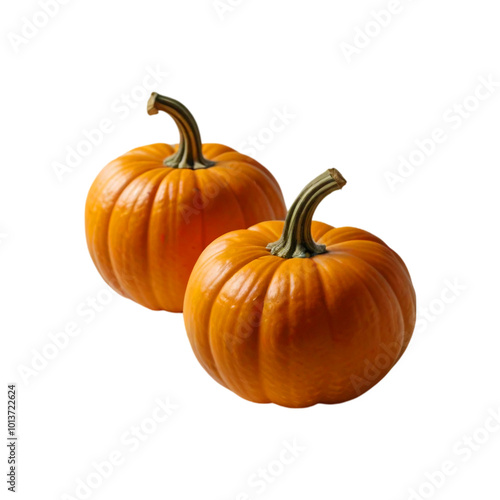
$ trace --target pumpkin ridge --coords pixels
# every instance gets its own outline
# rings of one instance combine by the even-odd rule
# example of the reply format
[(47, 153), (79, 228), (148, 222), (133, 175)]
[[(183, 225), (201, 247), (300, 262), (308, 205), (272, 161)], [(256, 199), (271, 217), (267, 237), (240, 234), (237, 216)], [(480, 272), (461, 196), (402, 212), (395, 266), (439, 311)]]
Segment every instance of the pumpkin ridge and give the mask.
[[(258, 353), (256, 362), (257, 364), (257, 375), (260, 385), (262, 393), (269, 404), (272, 400), (268, 395), (266, 389), (266, 385), (264, 380), (262, 374), (260, 367), (261, 363), (262, 341), (262, 336), (261, 329), (262, 319), (264, 312), (265, 305), (264, 304), (260, 313), (258, 326), (256, 330), (257, 342), (258, 347), (257, 352)], [(264, 296), (263, 303), (265, 304), (267, 296), (269, 289), (278, 270), (284, 262), (284, 260), (278, 263), (272, 274), (269, 278)]]
[[(340, 253), (346, 256), (350, 259), (354, 259), (362, 262), (375, 272), (378, 277), (384, 282), (392, 293), (392, 298), (397, 306), (397, 310), (399, 313), (399, 318), (403, 327), (404, 332), (402, 342), (400, 342), (399, 352), (392, 366), (394, 366), (397, 361), (401, 356), (404, 343), (404, 338), (406, 335), (405, 324), (403, 311), (398, 297), (392, 286), (377, 268), (363, 258), (354, 255), (347, 252), (335, 252), (338, 254)], [(333, 258), (342, 265), (347, 266), (353, 271), (356, 276), (371, 297), (375, 304), (377, 304), (372, 292), (362, 279), (363, 277), (354, 266), (345, 262), (341, 262), (333, 256)], [(380, 313), (377, 307), (376, 310), (380, 319)], [(379, 336), (379, 344), (381, 344), (381, 339)], [(380, 329), (378, 329), (379, 335), (380, 337)], [(380, 320), (376, 323), (380, 324)]]
[[(265, 303), (270, 289), (276, 275), (281, 266), (288, 260), (280, 257), (276, 257), (282, 260), (281, 261), (270, 278), (264, 299), (264, 303)], [(271, 403), (274, 400), (267, 395), (266, 384), (263, 378), (260, 369), (258, 375), (262, 385), (264, 393)], [(260, 330), (260, 323), (259, 326), (259, 363), (258, 361), (260, 367), (260, 361), (262, 349), (262, 345), (261, 338), (262, 338)], [(291, 305), (289, 302), (288, 306), (290, 309)]]
[[(271, 209), (272, 213), (271, 219), (275, 220), (277, 216), (274, 204), (275, 200), (270, 198), (265, 191), (258, 182), (254, 179), (243, 169), (238, 166), (234, 167), (230, 167), (227, 163), (225, 166), (223, 162), (217, 166), (226, 171), (231, 172), (237, 171), (239, 176), (240, 175), (245, 178), (256, 187), (261, 194), (267, 205)], [(270, 183), (273, 187), (274, 195), (278, 194), (282, 197), (282, 193), (278, 190), (276, 190), (275, 182), (269, 178)], [(256, 168), (253, 164), (245, 162), (240, 163), (258, 171), (262, 172), (261, 170)], [(247, 228), (249, 225), (247, 223)]]
[[(331, 318), (330, 313), (327, 306), (326, 295), (326, 288), (323, 275), (321, 271), (322, 267), (318, 263), (317, 259), (311, 258), (311, 260), (316, 271), (317, 277), (317, 282), (318, 282), (322, 292), (321, 295), (324, 308), (327, 312), (328, 318)], [(317, 402), (321, 402), (327, 399), (325, 395), (323, 390), (320, 397), (319, 396)], [(320, 242), (320, 237), (317, 241)], [(312, 403), (315, 404), (317, 403)]]
[[(398, 296), (391, 285), (383, 275), (375, 268), (374, 268), (381, 276), (387, 283), (393, 291), (397, 301), (401, 315), (403, 319), (404, 335), (404, 341), (401, 347), (401, 351), (396, 361), (400, 359), (406, 349), (410, 339), (407, 340), (407, 336), (411, 336), (411, 330), (409, 333), (406, 329), (405, 318), (404, 311)], [(404, 272), (407, 278), (411, 280), (408, 269), (399, 255), (386, 244), (381, 245), (378, 243), (367, 240), (360, 240), (364, 243), (369, 244), (373, 244), (385, 247), (390, 253), (391, 257), (395, 257), (398, 264), (398, 269)], [(414, 310), (416, 307), (416, 299), (414, 291), (410, 294), (412, 303)], [(364, 259), (361, 257), (357, 257), (359, 258), (372, 267), (374, 267)], [(394, 261), (392, 265), (395, 265)]]
[[(151, 169), (167, 168), (160, 163), (155, 159), (152, 158), (140, 160), (135, 160), (132, 158), (127, 158), (127, 156), (135, 150), (133, 150), (117, 158), (108, 164), (108, 166), (112, 166), (115, 163), (121, 164), (125, 158), (127, 162), (130, 162), (134, 164), (127, 168), (132, 170), (137, 168), (137, 166), (146, 163), (150, 163), (155, 166)], [(145, 156), (149, 154), (148, 152), (144, 152)], [(142, 149), (141, 147), (136, 149)], [(124, 172), (119, 172), (122, 173)]]
[[(203, 143), (203, 149), (205, 149), (204, 154), (206, 158), (211, 160), (219, 164), (219, 159), (222, 155), (230, 153), (234, 153), (239, 154), (237, 151), (228, 146), (216, 143)], [(222, 147), (228, 149), (218, 153), (214, 155), (212, 151), (209, 150), (219, 148)]]
[[(240, 248), (244, 246), (247, 249), (253, 249), (257, 251), (263, 250), (261, 245), (253, 244), (249, 244), (247, 245), (243, 243), (240, 243)], [(227, 251), (227, 247), (221, 249), (216, 252), (210, 254), (210, 258), (219, 256)], [(227, 234), (222, 236), (225, 236), (231, 233), (225, 233)], [(243, 231), (241, 230), (235, 230), (235, 232), (238, 231)]]
[(327, 250), (332, 249), (334, 249), (334, 247), (348, 243), (354, 242), (361, 243), (370, 243), (390, 249), (385, 243), (383, 244), (371, 240), (357, 239), (351, 239), (347, 240), (339, 241), (337, 242), (326, 246)]
[[(264, 221), (266, 222), (256, 224), (248, 228), (247, 230), (253, 232), (251, 233), (256, 233), (265, 238), (265, 244), (266, 250), (270, 240), (271, 241), (274, 241), (279, 238), (282, 232), (282, 228), (285, 222), (281, 220), (276, 220), (272, 221)], [(281, 223), (282, 227), (276, 231), (272, 228), (275, 223)]]
[[(350, 265), (340, 261), (331, 254), (329, 254), (339, 265), (348, 267), (354, 274), (356, 276), (358, 283), (360, 283), (366, 291), (370, 298), (373, 304), (376, 306), (377, 302), (373, 294), (368, 286), (364, 282), (361, 275)], [(377, 327), (376, 331), (378, 339), (377, 340), (378, 345), (382, 345), (381, 338), (381, 333), (383, 333), (380, 327), (380, 313), (378, 307), (374, 307), (377, 315)], [(358, 392), (354, 386), (353, 387), (357, 393), (348, 397), (343, 396), (340, 400), (336, 398), (337, 402), (347, 401), (355, 398), (361, 395), (364, 391)], [(391, 365), (383, 376), (373, 384), (370, 388), (371, 388), (383, 379), (396, 363), (397, 358)], [(318, 263), (321, 267), (326, 269), (324, 265), (318, 259)], [(356, 374), (351, 372), (351, 376), (357, 376)], [(349, 254), (345, 254), (349, 257), (352, 256)], [(362, 259), (358, 259), (364, 262), (366, 262)], [(390, 288), (392, 292), (393, 291), (391, 286)]]
[(222, 183), (226, 190), (231, 196), (234, 200), (239, 210), (241, 217), (242, 222), (243, 220), (243, 227), (245, 228), (249, 226), (246, 220), (245, 213), (244, 213), (237, 197), (228, 181), (217, 168), (219, 165), (214, 168), (212, 168), (212, 172), (217, 176)]
[[(201, 239), (201, 243), (203, 250), (207, 246), (205, 243), (206, 236), (205, 225), (204, 207), (199, 211), (200, 213)], [(195, 193), (198, 192), (202, 197), (202, 192), (197, 173), (197, 170), (194, 170), (194, 173), (193, 178), (194, 176), (193, 184), (194, 182)]]
[[(383, 240), (373, 234), (369, 232), (355, 227), (349, 226), (345, 226), (341, 227), (333, 227), (331, 231), (339, 233), (337, 232), (344, 230), (354, 230), (358, 232), (358, 234), (356, 237), (352, 238), (350, 234), (344, 235), (348, 238), (326, 245), (329, 247), (347, 242), (355, 241), (364, 242), (369, 242), (378, 244), (385, 247), (390, 248)], [(326, 238), (330, 232), (330, 230), (321, 237)], [(368, 237), (359, 237), (359, 233)]]
[(154, 208), (156, 202), (156, 198), (162, 184), (165, 180), (174, 170), (168, 168), (165, 174), (158, 183), (155, 190), (150, 207), (149, 211), (150, 215), (149, 215), (147, 228), (146, 235), (146, 251), (147, 259), (148, 279), (152, 293), (153, 297), (155, 298), (157, 307), (161, 308), (162, 299), (161, 301), (157, 295), (157, 291), (155, 288), (152, 277), (150, 251), (151, 251), (150, 244), (150, 238), (149, 238), (152, 221), (152, 217), (151, 214)]
[[(407, 334), (404, 311), (399, 298), (392, 286), (381, 272), (370, 263), (362, 257), (356, 256), (344, 251), (340, 251), (336, 250), (335, 253), (341, 253), (349, 255), (351, 257), (360, 259), (376, 271), (388, 285), (395, 295), (403, 321), (405, 342), (402, 346), (402, 350), (398, 358), (399, 359), (403, 354), (407, 344), (406, 339)], [(404, 273), (408, 279), (411, 279), (408, 269), (398, 254), (385, 243), (381, 244), (370, 240), (349, 240), (338, 244), (350, 243), (355, 241), (360, 242), (369, 246), (379, 246), (388, 250), (392, 258), (397, 257), (396, 262), (393, 262), (392, 265), (398, 264), (398, 269)], [(414, 309), (416, 306), (415, 294), (411, 293), (411, 298)]]
[[(264, 243), (253, 243), (255, 242), (248, 243), (245, 241), (241, 241), (241, 236), (245, 236), (247, 231), (252, 231), (252, 236), (257, 232), (260, 236), (262, 233), (250, 229), (237, 229), (226, 233), (220, 236), (210, 243), (207, 248), (210, 247), (210, 253), (206, 254), (206, 258), (209, 259), (219, 256), (227, 251), (229, 247), (234, 244), (238, 246), (239, 248), (252, 249), (256, 251), (261, 251), (266, 249)], [(214, 250), (215, 245), (223, 242), (226, 246), (219, 248), (215, 251)], [(233, 240), (237, 237), (240, 238), (238, 241)]]
[(224, 155), (232, 152), (226, 152), (219, 155), (218, 156), (219, 159), (218, 162), (223, 164), (233, 162), (237, 162), (238, 164), (253, 168), (260, 172), (263, 175), (275, 186), (277, 182), (270, 171), (256, 160), (248, 156), (238, 152), (234, 151), (236, 153), (240, 156), (237, 160), (233, 159), (227, 160), (219, 158)]
[[(150, 171), (151, 170), (147, 170), (130, 179), (128, 183), (124, 184), (122, 188), (117, 195), (108, 211), (108, 216), (106, 222), (106, 227), (102, 230), (106, 235), (105, 253), (110, 264), (113, 275), (117, 287), (119, 292), (126, 298), (130, 298), (121, 285), (118, 279), (116, 270), (113, 264), (111, 257), (109, 239), (109, 232), (110, 222), (117, 204), (123, 193), (127, 188), (128, 186), (142, 175)], [(120, 172), (116, 172), (112, 177), (117, 176), (122, 174)], [(96, 266), (100, 272), (101, 265), (96, 263)], [(95, 235), (93, 235), (93, 240), (92, 245), (95, 246)], [(94, 204), (96, 204), (98, 197), (94, 197)]]
[[(222, 171), (226, 172), (230, 179), (232, 174), (237, 170), (237, 174), (233, 174), (237, 177), (241, 177), (246, 179), (246, 183), (251, 184), (255, 190), (259, 192), (262, 198), (264, 203), (266, 203), (266, 208), (271, 211), (272, 215), (271, 216), (272, 220), (276, 218), (276, 213), (273, 205), (270, 201), (260, 184), (245, 172), (241, 169), (233, 168), (228, 165), (223, 164), (219, 166)], [(242, 209), (245, 219), (245, 229), (254, 224), (254, 221), (250, 222), (248, 221), (244, 211)], [(237, 202), (241, 207), (241, 203), (238, 197), (236, 197)]]
[[(320, 224), (324, 225), (327, 227), (322, 227), (321, 230), (325, 229), (324, 230), (319, 236), (316, 234), (313, 235), (314, 239), (320, 244), (323, 244), (323, 240), (322, 242), (323, 237), (327, 234), (332, 230), (336, 229), (336, 228), (325, 223), (320, 222)], [(318, 228), (317, 223), (320, 221), (313, 221), (313, 225)], [(314, 228), (312, 228), (312, 232), (316, 232)]]
[[(114, 272), (122, 288), (125, 289), (121, 282), (121, 272), (118, 272), (116, 268), (116, 264), (111, 257), (110, 261)], [(136, 196), (136, 197), (127, 218), (127, 227), (131, 217), (134, 213), (136, 205), (140, 198), (140, 196)], [(156, 169), (152, 169), (142, 173), (127, 184), (127, 188), (133, 182), (134, 182), (144, 175), (146, 176), (155, 170), (164, 170), (161, 168)], [(149, 301), (144, 300), (144, 296), (142, 292), (138, 292), (138, 295), (142, 298), (142, 303), (146, 303)], [(147, 182), (141, 187), (141, 194), (148, 187)], [(117, 203), (118, 199), (120, 199), (123, 193), (123, 190), (113, 206), (113, 211), (115, 210)], [(109, 242), (109, 225), (108, 228), (108, 249), (110, 245)], [(126, 298), (131, 298), (130, 294), (127, 292)], [(155, 176), (153, 176), (149, 181), (155, 180)], [(112, 213), (109, 222), (111, 223), (113, 212)]]
[[(165, 167), (162, 163), (164, 158), (164, 154), (170, 155), (175, 153), (176, 148), (177, 150), (177, 145), (173, 145), (165, 143), (155, 143), (143, 146), (130, 151), (129, 153), (134, 153), (132, 152), (143, 149), (147, 150), (143, 152), (146, 154), (157, 157), (153, 161), (160, 164), (165, 168)], [(168, 151), (163, 151), (161, 150), (168, 147)]]
[(262, 255), (256, 259), (253, 258), (236, 269), (231, 269), (231, 273), (226, 276), (223, 283), (219, 289), (214, 295), (212, 302), (210, 306), (210, 313), (208, 319), (208, 328), (206, 333), (208, 337), (208, 344), (210, 351), (210, 355), (212, 359), (215, 368), (220, 379), (224, 381), (223, 385), (228, 388), (227, 382), (222, 375), (220, 371), (220, 368), (215, 358), (212, 337), (212, 319), (214, 307), (216, 302), (223, 290), (226, 285), (233, 277), (247, 266), (251, 265), (256, 261), (269, 256), (267, 255)]
[[(151, 144), (143, 146), (139, 146), (128, 151), (118, 158), (116, 159), (127, 157), (128, 160), (131, 160), (129, 156), (137, 155), (138, 157), (151, 155), (150, 154), (149, 148), (152, 147), (156, 149), (159, 146), (166, 146), (172, 148), (174, 147), (169, 144), (156, 142), (156, 143)], [(140, 161), (146, 161), (144, 160), (137, 160)], [(133, 163), (136, 163), (135, 159)], [(154, 161), (157, 162), (157, 160)], [(161, 164), (161, 159), (160, 162)]]
[[(264, 309), (259, 307), (256, 315), (252, 316), (251, 334), (252, 344), (255, 343), (256, 355), (253, 359), (252, 373), (257, 375), (257, 379), (252, 382), (253, 389), (248, 391), (247, 380), (245, 370), (240, 371), (241, 364), (236, 361), (231, 365), (229, 376), (223, 376), (228, 389), (251, 401), (255, 396), (262, 403), (268, 403), (272, 401), (265, 391), (260, 374), (259, 360), (260, 342), (260, 327)], [(238, 301), (232, 294), (231, 297), (236, 303), (245, 302), (251, 297), (256, 300), (255, 290), (259, 289), (258, 297), (261, 297), (264, 303), (270, 282), (281, 262), (275, 259), (270, 255), (263, 255), (242, 267), (225, 282), (220, 295), (229, 281), (242, 280), (246, 281), (247, 274), (253, 282), (253, 286), (243, 295), (238, 295)], [(225, 322), (224, 314), (221, 321), (220, 309), (217, 321), (219, 331), (228, 332), (224, 334), (225, 341), (230, 343), (238, 340), (238, 332), (247, 325), (248, 317), (243, 316), (240, 324), (240, 316), (233, 317), (233, 321)], [(239, 359), (245, 349), (245, 340), (241, 339), (240, 348), (233, 352), (221, 350), (220, 345), (214, 350), (218, 353), (219, 364), (224, 366), (232, 359)], [(255, 265), (257, 261), (261, 261), (257, 271)], [(262, 279), (261, 272), (266, 273), (266, 279)], [(238, 276), (242, 273), (243, 277)]]
[[(357, 279), (360, 277), (359, 273), (350, 265), (338, 259), (335, 255), (331, 254), (326, 254), (336, 261), (338, 265), (342, 267), (342, 266), (347, 267), (353, 272)], [(370, 297), (372, 303), (376, 306), (377, 302), (368, 286), (362, 281), (360, 281), (362, 286)], [(377, 308), (373, 308), (377, 311), (377, 320), (380, 318), (380, 315)], [(318, 258), (318, 264), (322, 267), (324, 267), (322, 262)], [(380, 328), (377, 329), (379, 337), (379, 344), (380, 342)], [(345, 255), (350, 259), (351, 255), (346, 253)], [(381, 322), (377, 321), (377, 326)]]
[[(137, 179), (141, 175), (153, 169), (147, 169), (149, 170), (144, 170), (139, 173), (131, 178), (128, 183), (124, 184), (121, 188), (114, 201), (113, 205), (107, 210), (111, 213), (118, 200), (120, 196), (130, 183)], [(115, 169), (109, 176), (106, 180), (106, 184), (108, 184), (117, 178), (119, 179), (123, 175), (123, 171), (117, 170)], [(88, 206), (88, 199), (86, 205), (86, 209), (92, 210), (99, 205), (98, 196), (94, 193), (92, 202), (92, 206)], [(109, 163), (105, 169), (102, 173), (105, 174), (106, 170), (111, 168), (115, 162), (119, 163), (120, 158), (119, 158)], [(131, 171), (136, 170), (136, 165), (123, 169), (126, 171)], [(90, 193), (99, 179), (100, 181), (99, 177), (97, 177), (91, 187)], [(103, 189), (101, 186), (99, 189), (99, 194)], [(99, 184), (104, 184), (101, 180)], [(138, 163), (145, 163), (143, 162), (135, 162)]]
[[(172, 172), (179, 177), (177, 180), (169, 185), (169, 191), (172, 190), (172, 196), (169, 195), (169, 201), (178, 200), (179, 198), (181, 183), (183, 169), (172, 168)], [(175, 228), (175, 230), (169, 233), (171, 237), (173, 233), (173, 238), (175, 243), (177, 243), (177, 225), (176, 210), (172, 211), (168, 211), (166, 214), (166, 218), (164, 223), (166, 227), (170, 229)], [(173, 294), (169, 286), (169, 298), (175, 300), (175, 291)]]
[[(209, 311), (207, 323), (208, 326), (205, 332), (203, 332), (203, 336), (207, 338), (208, 352), (210, 357), (210, 361), (214, 371), (216, 372), (216, 377), (221, 385), (226, 386), (219, 373), (219, 370), (216, 364), (212, 349), (212, 346), (210, 342), (210, 337), (211, 321), (213, 312), (213, 308), (216, 301), (225, 283), (225, 282), (220, 284), (220, 288), (214, 294), (213, 299), (211, 299), (211, 303), (209, 306), (210, 311)], [(203, 356), (198, 347), (196, 340), (190, 343), (198, 359), (203, 360)], [(248, 263), (253, 261), (253, 257), (250, 257), (250, 260), (245, 262), (241, 267), (242, 267)], [(234, 274), (240, 269), (238, 266), (237, 270), (235, 267)], [(229, 276), (235, 275), (232, 273), (233, 269), (231, 269), (231, 273)], [(214, 258), (214, 255), (210, 255), (209, 258)], [(204, 360), (202, 364), (206, 364)], [(215, 254), (216, 257), (219, 254)]]

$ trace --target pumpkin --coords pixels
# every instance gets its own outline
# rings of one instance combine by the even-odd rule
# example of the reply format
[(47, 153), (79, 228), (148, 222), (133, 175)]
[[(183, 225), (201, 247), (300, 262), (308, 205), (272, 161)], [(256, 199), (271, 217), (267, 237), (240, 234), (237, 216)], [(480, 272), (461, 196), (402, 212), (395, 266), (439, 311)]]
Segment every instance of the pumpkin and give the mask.
[(85, 218), (87, 244), (92, 259), (103, 278), (117, 292), (153, 310), (182, 311), (183, 299), (190, 272), (203, 249), (215, 238), (234, 229), (244, 228), (266, 219), (283, 219), (287, 212), (279, 185), (269, 171), (253, 159), (221, 144), (202, 144), (198, 127), (191, 113), (178, 101), (153, 93), (148, 103), (148, 114), (164, 111), (172, 117), (179, 128), (180, 140), (179, 145), (154, 144), (132, 150), (108, 164), (98, 175), (91, 187), (86, 201)]
[(287, 407), (305, 407), (320, 403), (339, 403), (355, 398), (369, 389), (385, 376), (398, 360), (408, 345), (415, 325), (416, 307), (415, 292), (407, 269), (401, 258), (380, 239), (366, 231), (350, 227), (337, 228), (312, 220), (315, 209), (326, 195), (343, 187), (346, 182), (337, 170), (331, 169), (313, 180), (301, 193), (290, 209), (285, 221), (268, 221), (223, 235), (206, 248), (193, 269), (186, 292), (184, 307), (185, 326), (193, 350), (204, 369), (219, 383), (247, 400), (260, 403), (272, 402)]

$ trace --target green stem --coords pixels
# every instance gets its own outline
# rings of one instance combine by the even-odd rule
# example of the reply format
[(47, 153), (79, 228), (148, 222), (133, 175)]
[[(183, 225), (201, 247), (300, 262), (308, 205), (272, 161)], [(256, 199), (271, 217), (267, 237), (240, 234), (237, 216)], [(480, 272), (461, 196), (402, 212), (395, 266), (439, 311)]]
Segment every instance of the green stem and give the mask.
[(149, 115), (157, 114), (159, 111), (163, 111), (170, 115), (177, 125), (180, 135), (180, 139), (178, 149), (173, 155), (164, 160), (165, 166), (176, 168), (188, 168), (192, 169), (205, 168), (215, 165), (215, 162), (209, 160), (204, 157), (202, 153), (202, 145), (200, 133), (196, 122), (193, 116), (187, 108), (179, 102), (171, 98), (160, 95), (154, 92), (149, 99), (147, 106), (147, 111)]
[(283, 232), (280, 239), (276, 242), (266, 245), (272, 254), (284, 258), (305, 258), (324, 253), (326, 252), (326, 247), (315, 242), (312, 236), (311, 229), (312, 219), (314, 212), (319, 204), (326, 196), (334, 191), (339, 190), (346, 184), (346, 180), (342, 176), (336, 169), (329, 169), (309, 183), (301, 192), (291, 207), (286, 217)]

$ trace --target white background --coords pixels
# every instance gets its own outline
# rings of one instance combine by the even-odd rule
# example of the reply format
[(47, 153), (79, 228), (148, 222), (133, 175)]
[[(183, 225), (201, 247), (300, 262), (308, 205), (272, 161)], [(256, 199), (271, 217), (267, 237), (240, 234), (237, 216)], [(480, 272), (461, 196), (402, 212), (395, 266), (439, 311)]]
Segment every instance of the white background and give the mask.
[[(499, 498), (500, 431), (490, 416), (500, 411), (498, 347), (498, 206), (500, 114), (499, 86), (479, 102), (473, 98), (481, 78), (500, 82), (499, 4), (493, 0), (402, 0), (386, 27), (371, 23), (373, 14), (396, 4), (376, 0), (340, 1), (256, 0), (222, 0), (219, 13), (210, 0), (68, 1), (48, 22), (22, 41), (23, 26), (41, 11), (37, 0), (2, 2), (1, 15), (3, 77), (1, 83), (2, 160), (0, 190), (0, 231), (2, 398), (6, 407), (6, 382), (18, 382), (19, 454), (18, 499), (84, 498), (75, 487), (94, 473), (92, 462), (104, 462), (114, 451), (122, 454), (123, 462), (91, 492), (90, 498), (120, 498), (233, 500), (239, 498), (320, 499)], [(111, 297), (86, 250), (83, 215), (86, 194), (94, 177), (109, 161), (132, 148), (154, 142), (177, 142), (175, 126), (165, 115), (149, 117), (144, 109), (151, 89), (140, 88), (149, 68), (165, 74), (150, 88), (183, 101), (197, 118), (204, 140), (246, 149), (250, 135), (263, 138), (254, 154), (279, 179), (288, 205), (311, 178), (334, 165), (349, 180), (346, 187), (323, 202), (315, 218), (336, 226), (353, 225), (375, 233), (397, 251), (407, 263), (417, 292), (420, 322), (405, 356), (382, 382), (360, 398), (344, 404), (296, 410), (247, 402), (215, 383), (196, 362), (184, 331), (182, 315), (148, 310), (113, 293), (109, 303), (90, 313), (92, 298)], [(121, 436), (154, 415), (157, 397), (168, 398), (178, 407), (134, 452)], [(59, 179), (53, 168), (105, 118), (114, 126), (81, 162)], [(401, 156), (408, 158), (419, 140), (429, 139), (438, 127), (447, 137), (391, 190), (387, 172), (397, 174)], [(20, 372), (72, 321), (82, 332), (41, 369), (27, 378)], [(294, 115), (278, 132), (265, 131), (277, 110)], [(290, 464), (277, 464), (285, 444), (294, 442), (302, 449)], [(271, 467), (270, 482), (256, 483), (256, 474)], [(464, 99), (470, 111), (468, 118), (455, 118)], [(446, 476), (436, 473), (446, 461), (454, 473)], [(358, 43), (348, 62), (346, 44)], [(2, 445), (2, 471), (6, 471), (7, 449)], [(131, 104), (123, 106), (124, 95), (133, 95)], [(2, 499), (8, 485), (2, 480)], [(368, 40), (359, 33), (368, 28)]]

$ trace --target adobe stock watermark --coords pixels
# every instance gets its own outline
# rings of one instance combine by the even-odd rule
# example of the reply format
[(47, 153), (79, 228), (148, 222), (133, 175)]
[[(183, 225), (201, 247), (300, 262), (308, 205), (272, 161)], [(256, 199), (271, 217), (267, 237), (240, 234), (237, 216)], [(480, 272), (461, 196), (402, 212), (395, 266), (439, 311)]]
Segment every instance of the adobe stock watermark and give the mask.
[(84, 159), (90, 156), (104, 141), (107, 136), (116, 130), (119, 123), (127, 119), (138, 106), (144, 106), (150, 95), (166, 78), (170, 76), (170, 72), (164, 70), (157, 64), (154, 68), (147, 65), (142, 81), (134, 86), (127, 92), (121, 94), (110, 104), (111, 114), (100, 119), (92, 128), (83, 130), (73, 144), (66, 146), (63, 159), (52, 162), (51, 167), (57, 179), (61, 183), (83, 163)]
[(235, 500), (250, 500), (255, 497), (261, 495), (283, 475), (286, 471), (307, 449), (305, 446), (299, 444), (295, 438), (283, 441), (281, 449), (274, 459), (269, 461), (248, 476), (246, 483), (247, 487), (234, 496)]
[[(415, 328), (415, 334), (421, 334), (427, 330), (437, 319), (445, 313), (448, 307), (452, 304), (467, 290), (467, 286), (464, 285), (458, 277), (451, 280), (448, 279), (444, 280), (444, 285), (437, 297), (433, 299), (425, 306), (419, 306), (417, 310), (417, 316)], [(401, 344), (395, 342), (386, 344), (382, 344), (381, 349), (377, 356), (372, 360), (365, 359), (362, 375), (350, 375), (350, 382), (358, 395), (364, 392), (380, 379), (381, 375), (386, 373), (390, 369), (401, 350)]]
[(339, 46), (348, 64), (352, 62), (354, 56), (360, 55), (365, 49), (369, 47), (380, 34), (391, 25), (396, 16), (400, 15), (405, 9), (405, 4), (412, 3), (413, 0), (389, 0), (385, 8), (380, 10), (373, 10), (371, 13), (371, 18), (363, 24), (355, 27), (353, 38), (348, 42), (343, 40)]
[(254, 335), (258, 333), (259, 326), (260, 326), (265, 303), (263, 298), (260, 298), (253, 301), (251, 309), (244, 316), (244, 320), (239, 320), (237, 327), (232, 329), (229, 335), (226, 336), (228, 348), (234, 347), (247, 341)]
[(466, 285), (462, 283), (459, 278), (455, 278), (452, 280), (445, 279), (443, 287), (437, 297), (433, 299), (425, 306), (419, 306), (417, 310), (417, 319), (415, 329), (415, 334), (422, 334), (440, 317), (444, 314), (451, 304), (455, 303), (460, 296), (468, 289)]
[(383, 374), (386, 374), (393, 365), (397, 357), (401, 350), (401, 344), (396, 342), (386, 343), (382, 344), (380, 351), (373, 360), (364, 359), (364, 364), (362, 376), (352, 374), (350, 377), (350, 381), (357, 394), (360, 395), (370, 388), (380, 379)]
[(68, 4), (72, 0), (38, 0), (38, 9), (31, 15), (20, 18), (20, 26), (17, 32), (10, 32), (6, 35), (15, 54), (19, 53), (21, 49), (37, 36), (50, 22), (54, 18), (58, 15), (62, 7)]
[(8, 237), (7, 233), (1, 232), (0, 230), (0, 249), (3, 246), (6, 241)]
[(20, 363), (17, 368), (19, 374), (25, 385), (28, 385), (42, 373), (75, 339), (106, 310), (110, 307), (114, 297), (113, 293), (110, 289), (104, 288), (89, 296), (75, 306), (73, 317), (68, 321), (59, 329), (48, 333), (45, 343), (37, 349), (31, 349), (29, 362), (25, 363)]
[(272, 111), (272, 116), (267, 124), (254, 134), (247, 137), (239, 146), (238, 151), (248, 156), (256, 157), (270, 145), (276, 138), (276, 136), (282, 134), (285, 129), (296, 119), (296, 115), (288, 110), (287, 106), (283, 106), (281, 109), (273, 108)]
[(425, 479), (417, 487), (408, 489), (408, 500), (427, 500), (433, 497), (442, 488), (448, 483), (451, 478), (457, 474), (459, 470), (475, 456), (500, 430), (500, 407), (495, 409), (489, 409), (488, 414), (482, 423), (470, 433), (466, 433), (454, 443), (451, 449), (451, 457), (443, 461), (437, 468), (424, 474)]
[(223, 21), (226, 17), (226, 15), (231, 13), (235, 11), (245, 0), (213, 0), (212, 5), (220, 20)]
[(132, 425), (121, 434), (118, 446), (106, 454), (105, 458), (98, 461), (93, 461), (90, 465), (89, 470), (80, 477), (76, 478), (74, 490), (70, 493), (63, 493), (60, 498), (63, 500), (85, 500), (91, 498), (95, 491), (101, 487), (106, 480), (110, 479), (117, 469), (123, 466), (132, 454), (138, 451), (142, 444), (146, 442), (150, 437), (158, 431), (165, 422), (171, 418), (174, 413), (178, 411), (179, 406), (172, 403), (168, 397), (158, 397), (155, 401), (155, 405), (150, 415), (144, 418), (136, 425)]
[(198, 216), (211, 205), (221, 191), (226, 185), (222, 179), (223, 178), (212, 177), (211, 181), (205, 184), (203, 192), (198, 188), (193, 188), (192, 192), (193, 196), (189, 203), (180, 203), (178, 207), (185, 223), (188, 224), (192, 222), (192, 218)]
[(391, 191), (395, 191), (397, 187), (403, 184), (436, 153), (438, 148), (449, 140), (453, 133), (461, 129), (468, 120), (478, 111), (482, 104), (494, 96), (500, 86), (500, 80), (491, 74), (486, 77), (482, 76), (477, 77), (478, 82), (474, 90), (458, 102), (447, 108), (442, 114), (442, 124), (436, 127), (424, 137), (414, 140), (415, 147), (405, 155), (400, 155), (397, 160), (398, 164), (395, 169), (384, 171), (384, 177)]

